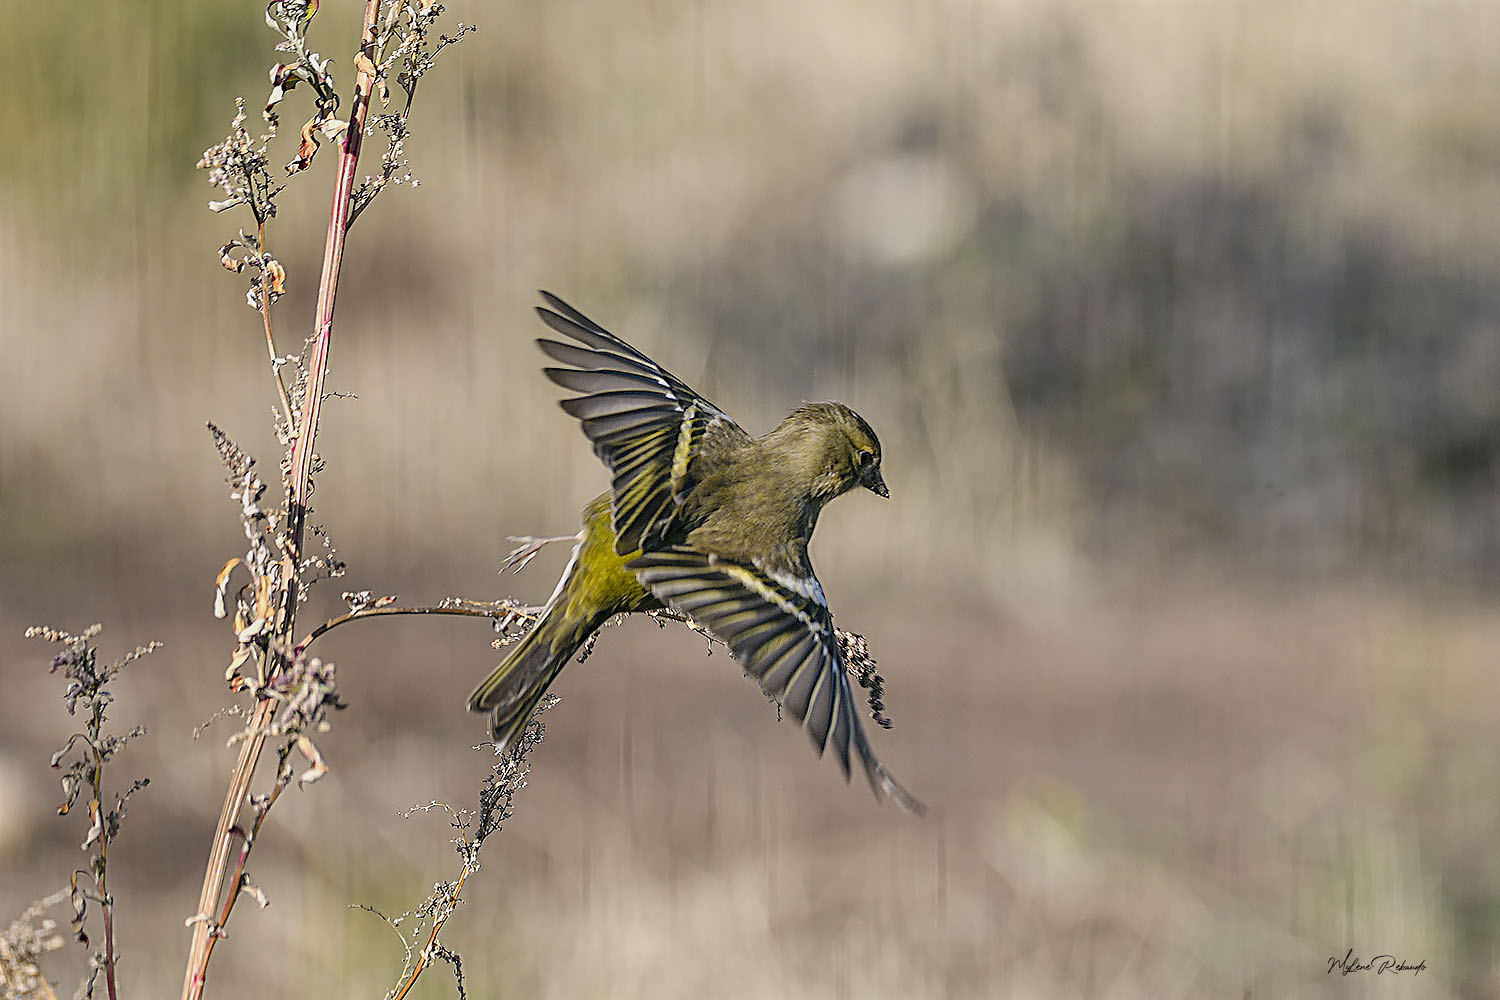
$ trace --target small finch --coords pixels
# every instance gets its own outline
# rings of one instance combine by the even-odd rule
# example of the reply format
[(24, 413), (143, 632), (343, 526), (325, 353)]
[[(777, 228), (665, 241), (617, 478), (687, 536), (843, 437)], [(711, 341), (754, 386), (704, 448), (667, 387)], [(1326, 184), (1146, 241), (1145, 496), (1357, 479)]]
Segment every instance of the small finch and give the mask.
[(878, 797), (889, 796), (910, 813), (924, 809), (879, 763), (863, 729), (829, 608), (808, 556), (808, 543), (824, 504), (859, 485), (886, 498), (890, 496), (881, 474), (881, 446), (873, 430), (854, 410), (838, 402), (803, 403), (766, 436), (754, 439), (718, 408), (654, 361), (556, 297), (544, 291), (540, 319), (569, 342), (539, 338), (540, 349), (562, 366), (542, 369), (552, 382), (578, 395), (560, 406), (576, 419), (613, 476), (611, 490), (587, 504), (570, 561), (534, 627), (469, 697), (469, 710), (489, 713), (492, 736), (502, 748), (515, 738), (556, 676), (591, 636), (615, 614), (670, 608), (688, 616), (726, 643), (745, 672), (808, 731), (819, 754), (831, 746), (847, 780), (855, 755)]

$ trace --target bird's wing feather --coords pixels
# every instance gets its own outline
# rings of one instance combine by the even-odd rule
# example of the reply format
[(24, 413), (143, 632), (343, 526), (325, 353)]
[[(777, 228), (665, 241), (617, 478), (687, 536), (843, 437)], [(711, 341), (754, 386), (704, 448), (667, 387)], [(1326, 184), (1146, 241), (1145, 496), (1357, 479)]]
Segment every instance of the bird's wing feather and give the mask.
[(851, 748), (878, 796), (889, 795), (909, 812), (920, 813), (925, 808), (890, 776), (873, 752), (863, 729), (830, 613), (816, 577), (769, 571), (755, 564), (719, 558), (680, 545), (642, 554), (626, 565), (664, 603), (692, 617), (728, 644), (745, 671), (807, 730), (820, 756), (830, 744), (846, 778), (850, 775)]
[(542, 295), (549, 308), (538, 307), (537, 313), (551, 329), (576, 343), (538, 339), (539, 348), (566, 368), (543, 368), (548, 378), (561, 387), (584, 395), (562, 401), (563, 408), (579, 420), (596, 453), (612, 472), (613, 520), (617, 551), (622, 555), (661, 546), (687, 493), (695, 483), (693, 461), (710, 429), (748, 442), (748, 436), (724, 412), (658, 364), (557, 297), (544, 291)]

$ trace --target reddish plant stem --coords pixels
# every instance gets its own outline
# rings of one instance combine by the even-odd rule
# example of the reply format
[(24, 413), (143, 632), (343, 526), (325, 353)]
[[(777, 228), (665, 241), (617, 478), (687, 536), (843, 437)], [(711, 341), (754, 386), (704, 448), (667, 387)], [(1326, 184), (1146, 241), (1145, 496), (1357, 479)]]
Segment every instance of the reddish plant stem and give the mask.
[[(300, 587), (301, 554), (316, 433), (331, 341), (334, 299), (341, 263), (354, 180), (373, 80), (363, 69), (357, 74), (352, 112), (342, 144), (321, 273), (314, 341), (301, 417), (294, 430), (286, 538), (287, 551), (283, 561), (283, 598), (267, 678), (279, 672), (291, 646)], [(208, 958), (223, 924), (212, 922), (228, 865), (230, 835), (246, 797), (276, 703), (265, 698), (258, 702), (224, 800), (200, 896), (182, 994), (185, 1000), (200, 1000), (204, 991)], [(374, 29), (380, 0), (366, 0), (360, 49), (369, 55), (375, 43)], [(237, 896), (238, 884), (228, 890)]]
[(435, 917), (426, 944), (418, 955), (416, 963), (392, 1000), (404, 1000), (428, 963), (439, 932), (456, 907), (465, 882), (471, 870), (470, 866), (466, 864), (448, 896), (446, 903), (446, 913), (440, 917)]
[[(222, 808), (200, 897), (199, 907), (193, 925), (193, 935), (183, 994), (184, 998), (200, 1000), (205, 985), (207, 965), (212, 948), (222, 925), (213, 922), (212, 914), (218, 899), (228, 861), (231, 833), (238, 815), (239, 807), (244, 800), (264, 741), (264, 735), (250, 737), (243, 744)], [(271, 718), (274, 704), (267, 700), (258, 703), (249, 727), (253, 733), (263, 734)]]
[[(244, 840), (230, 885), (232, 886), (223, 902), (222, 909), (214, 926), (217, 929), (225, 926), (245, 884), (246, 874), (245, 869), (249, 854), (255, 840), (258, 836), (265, 817), (285, 786), (283, 782), (277, 781), (264, 808), (259, 813), (249, 835)], [(212, 932), (207, 939), (205, 965), (216, 943), (223, 935)]]
[[(99, 846), (99, 872), (96, 883), (100, 898), (104, 928), (104, 960), (107, 992), (110, 1000), (117, 1000), (115, 977), (115, 952), (113, 935), (112, 912), (113, 906), (107, 890), (107, 854), (109, 842), (108, 826), (103, 816), (91, 817), (102, 824)], [(89, 746), (94, 756), (93, 779), (93, 808), (102, 814), (104, 808), (102, 793), (103, 759), (91, 740)], [(102, 704), (96, 703), (93, 712), (93, 721), (90, 727), (96, 739), (103, 720)]]
[[(313, 445), (318, 423), (331, 338), (336, 289), (341, 265), (358, 160), (373, 81), (366, 71), (362, 70), (357, 74), (355, 99), (348, 127), (345, 132), (332, 204), (320, 281), (315, 336), (298, 437), (294, 444), (292, 480), (291, 531), (294, 546), (300, 544), (313, 458)], [(369, 58), (374, 55), (376, 17), (379, 10), (379, 0), (367, 0), (360, 50)], [(297, 576), (291, 578), (295, 590)]]
[[(115, 958), (112, 923), (112, 906), (108, 900), (105, 874), (102, 871), (98, 883), (100, 894), (107, 901), (102, 905), (105, 941), (105, 968), (107, 992), (110, 1000), (117, 1000), (115, 977)], [(101, 860), (103, 857), (103, 850), (101, 846)]]

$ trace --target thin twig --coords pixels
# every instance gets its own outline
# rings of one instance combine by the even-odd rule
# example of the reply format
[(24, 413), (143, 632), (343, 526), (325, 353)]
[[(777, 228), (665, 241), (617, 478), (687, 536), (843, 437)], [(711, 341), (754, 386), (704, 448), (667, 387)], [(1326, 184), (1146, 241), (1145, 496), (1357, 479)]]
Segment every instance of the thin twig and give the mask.
[(405, 607), (394, 605), (368, 606), (324, 622), (299, 641), (293, 652), (299, 653), (307, 649), (311, 643), (336, 627), (352, 621), (373, 617), (393, 615), (452, 615), (488, 618), (503, 622), (535, 618), (542, 610), (540, 606), (522, 606), (509, 601), (485, 602), (451, 600), (438, 605)]
[[(258, 836), (271, 807), (289, 782), (281, 780), (282, 775), (278, 773), (278, 779), (266, 801), (258, 809), (255, 821), (249, 833), (245, 835), (231, 884), (233, 888), (227, 893), (217, 920), (212, 929), (217, 931), (227, 924), (235, 904), (247, 884), (246, 865), (251, 848)], [(206, 965), (216, 943), (224, 934), (216, 932), (209, 934), (204, 961)]]
[(274, 712), (275, 703), (267, 699), (259, 701), (248, 729), (257, 734), (244, 741), (222, 808), (201, 893), (198, 911), (193, 918), (193, 936), (183, 996), (195, 1000), (201, 998), (206, 979), (206, 970), (213, 943), (219, 935), (220, 929), (211, 916), (219, 896), (228, 862), (231, 834), (241, 804), (244, 800), (265, 738), (263, 734)]
[[(112, 901), (107, 888), (107, 854), (110, 837), (102, 835), (99, 840), (99, 857), (96, 882), (101, 900), (102, 917), (104, 926), (104, 961), (107, 992), (110, 1000), (117, 1000), (115, 973), (116, 958), (113, 934)], [(104, 807), (102, 794), (103, 776), (103, 762), (96, 749), (93, 773), (93, 808), (102, 811)], [(102, 722), (103, 706), (101, 702), (95, 706), (95, 726)]]
[[(282, 415), (288, 430), (292, 428), (292, 409), (288, 393), (281, 373), (272, 331), (271, 313), (271, 287), (269, 278), (263, 268), (260, 275), (261, 284), (259, 302), (270, 362), (282, 409)], [(265, 253), (265, 225), (263, 220), (258, 222), (257, 235), (257, 250), (263, 257)]]
[[(382, 616), (403, 615), (449, 615), (490, 618), (503, 625), (537, 618), (543, 610), (542, 606), (516, 604), (508, 599), (490, 602), (451, 598), (438, 605), (403, 606), (388, 604), (366, 606), (324, 622), (299, 641), (293, 649), (294, 654), (301, 654), (316, 640), (335, 628), (353, 621)], [(670, 609), (659, 609), (648, 614), (659, 622), (671, 621), (681, 623), (713, 644), (723, 645), (722, 641), (688, 616)]]
[(403, 1000), (414, 985), (428, 962), (439, 933), (449, 917), (456, 909), (463, 886), (472, 869), (470, 865), (465, 865), (448, 895), (441, 915), (435, 915), (426, 943), (418, 955), (415, 963), (392, 1000)]

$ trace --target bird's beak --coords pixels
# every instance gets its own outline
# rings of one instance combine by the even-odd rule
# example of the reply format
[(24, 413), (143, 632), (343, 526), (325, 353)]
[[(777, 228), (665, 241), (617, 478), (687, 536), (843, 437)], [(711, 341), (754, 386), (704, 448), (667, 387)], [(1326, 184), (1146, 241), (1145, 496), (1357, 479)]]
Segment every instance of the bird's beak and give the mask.
[(875, 463), (870, 463), (857, 474), (859, 483), (877, 495), (883, 498), (889, 498), (889, 490), (880, 473), (879, 465)]

